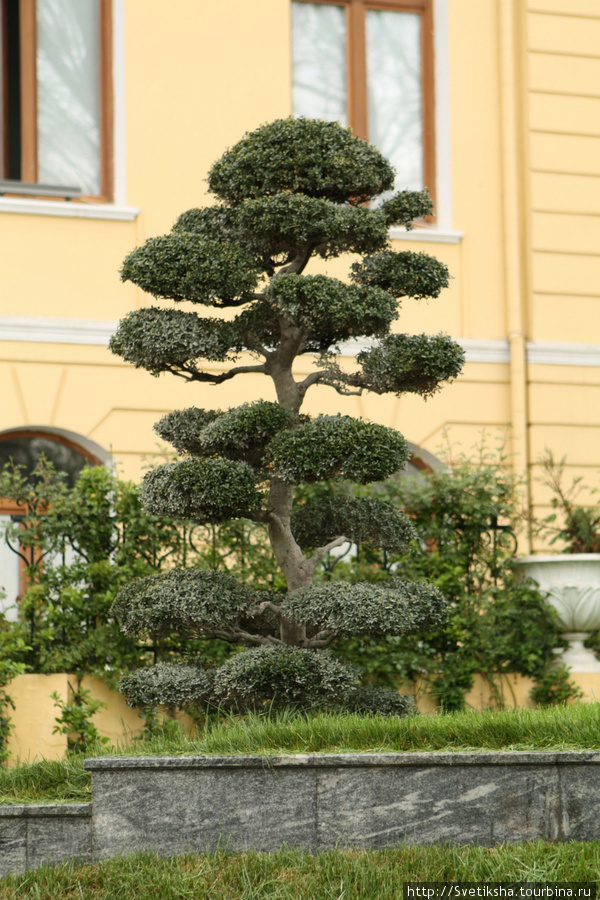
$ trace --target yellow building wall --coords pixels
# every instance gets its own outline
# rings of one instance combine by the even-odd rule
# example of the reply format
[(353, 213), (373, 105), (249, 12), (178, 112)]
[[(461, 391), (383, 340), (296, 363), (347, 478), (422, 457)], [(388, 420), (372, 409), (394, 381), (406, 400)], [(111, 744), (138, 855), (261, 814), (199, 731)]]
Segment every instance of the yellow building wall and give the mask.
[[(453, 282), (438, 300), (421, 303), (405, 300), (397, 328), (413, 333), (446, 331), (458, 339), (504, 342), (506, 360), (468, 361), (463, 376), (426, 403), (413, 396), (342, 398), (329, 389), (313, 387), (306, 400), (307, 412), (348, 412), (400, 428), (410, 440), (439, 455), (448, 441), (468, 450), (480, 441), (482, 431), (505, 438), (516, 468), (526, 472), (546, 446), (592, 477), (600, 460), (599, 381), (594, 365), (535, 364), (519, 365), (519, 348), (526, 344), (600, 345), (600, 52), (600, 8), (595, 0), (447, 0), (447, 71), (452, 228), (464, 236), (456, 243), (394, 239), (394, 248), (431, 252), (449, 265)], [(115, 322), (131, 309), (154, 302), (136, 288), (118, 281), (121, 261), (134, 246), (169, 229), (180, 211), (208, 201), (205, 176), (212, 162), (247, 130), (291, 111), (290, 0), (230, 0), (226, 5), (207, 0), (127, 0), (123, 5), (123, 91), (126, 202), (140, 211), (133, 221), (63, 218), (0, 211), (0, 329), (2, 315)], [(101, 346), (0, 340), (0, 430), (26, 425), (49, 425), (80, 433), (110, 450), (125, 476), (139, 478), (147, 458), (161, 447), (151, 424), (169, 409), (190, 405), (222, 407), (273, 394), (267, 379), (251, 376), (219, 387), (189, 386), (165, 375), (157, 379), (123, 364)], [(350, 261), (330, 263), (329, 271), (344, 276)], [(534, 501), (546, 502), (534, 482)]]

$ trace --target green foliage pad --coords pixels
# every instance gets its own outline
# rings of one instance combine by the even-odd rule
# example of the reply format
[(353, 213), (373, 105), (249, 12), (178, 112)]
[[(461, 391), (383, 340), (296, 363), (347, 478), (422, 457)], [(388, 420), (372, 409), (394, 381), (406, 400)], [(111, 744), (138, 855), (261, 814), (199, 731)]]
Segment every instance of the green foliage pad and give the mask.
[[(307, 503), (294, 514), (294, 486), (341, 479), (365, 486), (401, 471), (410, 455), (405, 437), (390, 428), (343, 415), (310, 417), (300, 413), (307, 391), (318, 384), (345, 394), (414, 392), (428, 397), (459, 374), (465, 354), (449, 337), (391, 333), (403, 299), (437, 298), (450, 281), (446, 266), (427, 254), (393, 250), (388, 239), (389, 225), (406, 225), (433, 212), (428, 192), (393, 191), (394, 171), (376, 147), (334, 122), (287, 118), (261, 126), (227, 150), (209, 171), (208, 183), (216, 204), (182, 213), (168, 235), (151, 238), (127, 256), (120, 275), (156, 297), (216, 308), (239, 308), (235, 313), (202, 318), (188, 309), (146, 308), (125, 317), (110, 344), (114, 353), (157, 376), (166, 371), (190, 383), (217, 384), (248, 374), (268, 377), (274, 399), (243, 403), (232, 410), (214, 411), (193, 407), (165, 415), (155, 430), (182, 455), (150, 472), (143, 479), (142, 498), (151, 514), (188, 519), (205, 527), (242, 517), (264, 529), (281, 573), (272, 579), (270, 592), (250, 591), (242, 600), (223, 575), (219, 594), (205, 577), (177, 569), (123, 589), (113, 609), (129, 635), (154, 641), (159, 666), (123, 681), (123, 689), (132, 704), (202, 705), (207, 699), (240, 709), (254, 705), (339, 706), (402, 715), (413, 709), (407, 700), (361, 689), (356, 673), (325, 652), (343, 636), (403, 634), (442, 623), (445, 603), (439, 589), (421, 583), (313, 585), (321, 561), (331, 549), (357, 540), (382, 549), (405, 550), (415, 535), (409, 520), (389, 503), (353, 498), (318, 509)], [(204, 640), (218, 638), (246, 648), (203, 677), (192, 658), (179, 667), (171, 651), (161, 657), (159, 641), (179, 634)], [(309, 270), (312, 259), (334, 259), (345, 252), (355, 256), (346, 281)], [(342, 358), (342, 343), (362, 339), (362, 352)], [(296, 363), (302, 355), (309, 357), (301, 369)], [(385, 192), (384, 202), (370, 202)]]

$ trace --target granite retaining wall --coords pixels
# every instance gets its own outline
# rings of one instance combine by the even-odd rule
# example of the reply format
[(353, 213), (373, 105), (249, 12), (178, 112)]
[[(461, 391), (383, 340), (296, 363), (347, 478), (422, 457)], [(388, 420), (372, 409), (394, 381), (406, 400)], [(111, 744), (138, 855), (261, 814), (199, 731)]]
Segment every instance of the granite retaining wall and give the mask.
[(0, 806), (0, 875), (19, 874), (45, 863), (54, 864), (75, 858), (87, 861), (92, 860), (92, 812), (91, 803), (81, 804), (40, 804)]
[(556, 841), (600, 839), (600, 752), (585, 752), (489, 752), (453, 753), (316, 754), (285, 757), (102, 758), (85, 761), (93, 777), (93, 839), (96, 858), (107, 858), (125, 850), (153, 849), (166, 856), (190, 851), (202, 852), (222, 845), (236, 851), (252, 849), (271, 852), (284, 842), (291, 847), (314, 850), (336, 847), (374, 848), (403, 843), (450, 842), (485, 845), (541, 839)]
[(100, 758), (85, 760), (85, 767), (92, 772), (92, 804), (0, 806), (0, 875), (24, 871), (47, 861), (54, 863), (75, 857), (92, 861), (149, 848), (165, 855), (213, 850), (218, 846), (237, 851), (252, 849), (270, 851), (285, 845), (313, 851), (334, 847), (377, 848), (405, 842), (427, 844), (439, 842), (486, 845), (542, 839), (551, 841), (600, 840), (600, 751), (580, 752), (523, 752), (316, 754), (284, 757), (257, 757)]

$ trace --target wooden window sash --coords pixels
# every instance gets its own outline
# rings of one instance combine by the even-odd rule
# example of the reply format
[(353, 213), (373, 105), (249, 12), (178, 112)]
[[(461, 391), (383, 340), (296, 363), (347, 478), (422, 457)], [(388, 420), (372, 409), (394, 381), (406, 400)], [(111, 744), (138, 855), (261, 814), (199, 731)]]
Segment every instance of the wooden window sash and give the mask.
[(36, 55), (37, 45), (35, 0), (20, 0), (19, 5), (20, 45), (21, 135), (21, 181), (32, 182), (37, 180), (37, 76)]
[[(37, 183), (37, 83), (36, 60), (36, 0), (19, 0), (21, 120), (21, 181)], [(101, 189), (99, 195), (85, 195), (73, 199), (69, 202), (112, 202), (114, 186), (113, 158), (113, 127), (112, 46), (112, 0), (99, 0), (98, 9), (100, 141), (100, 173)], [(6, 127), (2, 127), (1, 146), (4, 170), (8, 154)], [(7, 109), (7, 97), (2, 98), (2, 109)], [(3, 78), (4, 90), (7, 91), (6, 82)], [(2, 65), (2, 56), (0, 47), (0, 65)], [(61, 194), (58, 190), (55, 197), (60, 198)], [(6, 6), (2, 3), (3, 13)]]

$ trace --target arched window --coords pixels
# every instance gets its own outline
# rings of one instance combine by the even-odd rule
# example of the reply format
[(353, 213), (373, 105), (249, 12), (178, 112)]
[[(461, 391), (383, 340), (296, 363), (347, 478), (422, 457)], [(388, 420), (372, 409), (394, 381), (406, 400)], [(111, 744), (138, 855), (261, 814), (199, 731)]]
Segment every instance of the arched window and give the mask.
[[(83, 468), (87, 465), (95, 466), (108, 464), (111, 456), (96, 443), (72, 432), (48, 427), (35, 427), (27, 426), (0, 432), (0, 468), (12, 460), (15, 464), (23, 466), (28, 474), (32, 472), (39, 458), (43, 454), (57, 470), (66, 474), (66, 485), (72, 486)], [(0, 497), (0, 608), (10, 620), (16, 618), (16, 601), (24, 590), (23, 580), (24, 562), (8, 545), (4, 537), (5, 528), (23, 511), (12, 501)]]

